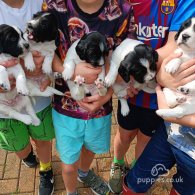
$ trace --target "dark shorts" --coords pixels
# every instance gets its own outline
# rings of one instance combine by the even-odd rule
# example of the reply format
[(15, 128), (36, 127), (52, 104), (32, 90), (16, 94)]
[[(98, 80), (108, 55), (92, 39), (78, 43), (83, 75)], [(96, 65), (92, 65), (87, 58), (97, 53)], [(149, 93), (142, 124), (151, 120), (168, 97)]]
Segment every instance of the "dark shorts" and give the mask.
[(144, 108), (136, 106), (131, 104), (129, 105), (130, 109), (130, 111), (128, 115), (126, 117), (122, 116), (120, 111), (121, 109), (120, 101), (118, 101), (118, 107), (117, 116), (118, 122), (120, 126), (121, 127), (127, 130), (133, 130), (137, 128), (139, 128), (142, 133), (147, 136), (153, 136), (153, 135), (158, 127), (164, 123), (164, 120), (156, 114), (155, 110), (151, 109)]
[[(130, 189), (137, 193), (144, 193), (148, 191), (148, 190), (157, 179), (159, 175), (166, 174), (168, 177), (159, 178), (159, 182), (163, 182), (172, 183), (177, 192), (182, 195), (195, 195), (195, 160), (182, 151), (170, 144), (167, 140), (168, 136), (167, 135), (165, 126), (162, 125), (155, 134), (149, 142), (146, 147), (142, 154), (137, 161), (132, 169), (128, 173), (125, 178), (125, 182)], [(169, 170), (176, 164), (177, 166), (177, 171), (173, 177), (174, 178), (169, 178)]]

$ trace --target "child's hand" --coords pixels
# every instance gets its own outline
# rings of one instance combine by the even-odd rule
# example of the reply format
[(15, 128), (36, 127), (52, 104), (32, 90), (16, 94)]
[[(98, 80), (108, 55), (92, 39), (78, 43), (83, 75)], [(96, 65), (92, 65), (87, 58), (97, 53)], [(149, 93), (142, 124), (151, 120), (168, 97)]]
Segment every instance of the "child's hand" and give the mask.
[(109, 87), (107, 94), (104, 96), (99, 96), (99, 94), (94, 95), (89, 97), (85, 97), (82, 101), (77, 101), (80, 107), (82, 107), (88, 111), (88, 112), (93, 113), (100, 109), (105, 103), (109, 101), (112, 96), (113, 92), (114, 91), (110, 88)]
[(1, 65), (7, 68), (14, 66), (19, 63), (19, 60), (15, 58), (8, 60), (4, 62), (0, 62), (0, 66)]
[(102, 69), (100, 68), (102, 67), (95, 68), (90, 65), (90, 64), (83, 62), (78, 64), (77, 63), (74, 74), (72, 79), (74, 80), (74, 79), (77, 75), (81, 75), (80, 76), (85, 78), (85, 82), (88, 84), (90, 84), (94, 83), (98, 76), (98, 74), (100, 74)]
[(195, 59), (192, 59), (184, 63), (182, 63), (177, 72), (173, 74), (170, 74), (165, 71), (165, 66), (169, 61), (173, 59), (181, 56), (182, 54), (177, 53), (173, 53), (165, 59), (164, 59), (162, 64), (158, 72), (156, 77), (157, 81), (161, 86), (166, 87), (173, 89), (175, 89), (179, 86), (184, 85), (189, 82), (194, 80), (195, 78)]
[(167, 103), (166, 100), (165, 96), (162, 90), (160, 85), (157, 85), (156, 90), (157, 97), (158, 107), (160, 109), (168, 109), (169, 108)]

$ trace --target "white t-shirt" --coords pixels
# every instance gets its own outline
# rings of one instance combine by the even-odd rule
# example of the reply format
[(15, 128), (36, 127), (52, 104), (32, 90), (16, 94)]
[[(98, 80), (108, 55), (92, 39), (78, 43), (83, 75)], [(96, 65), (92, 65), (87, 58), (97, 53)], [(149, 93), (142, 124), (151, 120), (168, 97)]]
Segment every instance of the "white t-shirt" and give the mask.
[[(26, 22), (30, 20), (32, 18), (33, 14), (41, 10), (42, 4), (42, 0), (25, 0), (23, 5), (20, 9), (16, 8), (13, 8), (4, 3), (2, 0), (0, 0), (0, 24), (4, 24), (13, 25), (18, 27), (22, 30), (26, 29), (25, 28)], [(42, 111), (45, 108), (51, 103), (51, 98), (47, 97), (36, 97), (36, 103), (34, 106), (35, 111), (38, 112)], [(0, 114), (0, 118), (8, 118), (4, 116)]]

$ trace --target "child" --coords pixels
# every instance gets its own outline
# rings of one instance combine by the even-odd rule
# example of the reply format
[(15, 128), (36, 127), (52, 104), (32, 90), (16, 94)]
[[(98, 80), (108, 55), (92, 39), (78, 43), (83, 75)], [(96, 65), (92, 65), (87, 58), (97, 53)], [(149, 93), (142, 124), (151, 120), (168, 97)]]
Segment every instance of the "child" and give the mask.
[[(30, 143), (31, 137), (34, 141), (40, 162), (40, 176), (39, 195), (49, 195), (53, 193), (54, 189), (52, 168), (51, 165), (51, 141), (54, 137), (54, 132), (52, 122), (51, 113), (50, 98), (40, 97), (36, 97), (36, 104), (34, 108), (37, 114), (41, 121), (41, 124), (37, 127), (30, 125), (28, 126), (19, 121), (7, 118), (6, 116), (0, 115), (0, 148), (9, 151), (15, 152), (17, 156), (21, 159), (24, 164), (29, 167), (34, 167), (38, 164)], [(42, 2), (41, 0), (30, 1), (28, 0), (4, 0), (0, 2), (0, 24), (4, 23), (9, 25), (13, 25), (18, 27), (24, 31), (26, 22), (30, 20), (33, 14), (41, 10)], [(43, 58), (36, 54), (36, 59), (40, 61)], [(34, 72), (29, 74), (37, 76), (38, 69)], [(38, 63), (35, 64), (40, 65), (40, 63)]]
[[(129, 92), (130, 97), (128, 100), (131, 111), (128, 116), (124, 117), (120, 115), (120, 103), (118, 110), (118, 116), (119, 130), (114, 139), (114, 161), (111, 168), (111, 176), (109, 182), (109, 184), (113, 192), (120, 193), (122, 189), (122, 180), (125, 171), (124, 156), (128, 149), (132, 140), (137, 136), (137, 142), (135, 150), (135, 159), (137, 160), (150, 139), (163, 124), (165, 122), (154, 112), (157, 108), (157, 99), (155, 93), (149, 94), (143, 91), (136, 92), (134, 90)], [(194, 10), (191, 9), (194, 7), (194, 1), (177, 0), (173, 1), (172, 0), (166, 1), (152, 1), (144, 0), (140, 1), (136, 0), (130, 0), (133, 6), (135, 21), (137, 29), (137, 38), (147, 44), (151, 45), (159, 54), (158, 66), (160, 66), (164, 58), (174, 51), (176, 47), (174, 36), (178, 30), (182, 22), (187, 18), (193, 15)]]
[[(83, 101), (77, 102), (71, 98), (65, 81), (62, 79), (56, 81), (56, 88), (65, 93), (65, 97), (62, 98), (54, 96), (53, 109), (53, 118), (56, 136), (57, 147), (62, 163), (62, 173), (65, 186), (68, 195), (75, 195), (79, 193), (76, 191), (77, 176), (79, 181), (84, 183), (90, 187), (95, 194), (105, 195), (109, 193), (109, 189), (106, 183), (89, 168), (95, 156), (93, 155), (108, 152), (110, 148), (110, 138), (111, 118), (112, 106), (111, 101), (112, 91), (110, 88), (106, 95), (101, 98), (98, 94), (84, 99)], [(97, 31), (105, 35), (110, 42), (114, 42), (118, 44), (126, 37), (130, 34), (130, 20), (131, 16), (130, 12), (131, 8), (128, 3), (128, 2), (120, 0), (111, 1), (103, 0), (93, 0), (89, 1), (85, 0), (79, 0), (73, 1), (69, 0), (63, 1), (58, 1), (47, 0), (45, 6), (49, 11), (51, 8), (58, 18), (61, 35), (60, 45), (58, 49), (61, 60), (64, 60), (68, 47), (76, 40), (80, 38), (86, 33), (93, 31)], [(86, 62), (76, 67), (81, 67), (81, 71), (76, 73), (84, 77), (88, 83), (90, 76), (88, 71), (92, 71), (91, 67), (85, 71)], [(55, 59), (54, 62), (58, 61), (58, 63), (62, 65), (59, 61)], [(94, 80), (89, 83), (94, 83)]]

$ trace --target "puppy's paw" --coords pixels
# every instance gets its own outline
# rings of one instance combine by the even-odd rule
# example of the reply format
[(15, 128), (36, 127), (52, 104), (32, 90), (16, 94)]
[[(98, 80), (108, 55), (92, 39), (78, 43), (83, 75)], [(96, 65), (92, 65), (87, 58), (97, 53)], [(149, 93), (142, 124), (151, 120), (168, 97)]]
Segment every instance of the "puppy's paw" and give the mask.
[(24, 96), (28, 96), (29, 95), (29, 91), (27, 87), (25, 85), (21, 86), (23, 85), (19, 86), (16, 86), (17, 90), (17, 93)]
[(53, 75), (54, 79), (57, 79), (62, 78), (62, 74), (57, 72), (54, 72)]
[(115, 80), (115, 79), (116, 78), (112, 77), (113, 76), (108, 74), (105, 78), (105, 86), (108, 87), (112, 86), (114, 84)]
[(37, 126), (39, 126), (41, 122), (39, 118), (35, 117), (37, 118), (33, 118), (32, 123), (32, 125)]
[(181, 63), (181, 60), (178, 58), (176, 58), (172, 60), (165, 66), (165, 71), (168, 73), (173, 74), (177, 71)]
[(0, 88), (4, 90), (5, 91), (9, 91), (10, 89), (10, 85), (9, 81), (4, 83), (3, 84), (0, 80)]
[(34, 63), (30, 63), (32, 64), (28, 63), (28, 65), (25, 65), (26, 69), (32, 72), (33, 71), (34, 71), (36, 67)]
[(75, 78), (74, 82), (75, 84), (80, 86), (84, 84), (85, 82), (85, 81), (84, 77), (82, 77), (79, 75), (78, 74)]
[(125, 108), (124, 106), (122, 110), (121, 108), (121, 113), (124, 117), (128, 115), (130, 111), (129, 107), (127, 106), (125, 106)]
[(177, 91), (185, 95), (190, 95), (191, 92), (189, 88), (184, 86), (181, 86), (177, 88)]
[(156, 110), (156, 114), (160, 116), (161, 117), (166, 117), (166, 109), (158, 109), (160, 110)]
[(24, 62), (26, 69), (30, 71), (34, 71), (36, 67), (34, 62), (33, 57), (31, 52), (27, 52), (29, 53), (24, 57)]
[(23, 115), (23, 118), (22, 116), (21, 121), (27, 125), (28, 125), (32, 124), (32, 120), (33, 121), (30, 115)]
[(176, 98), (176, 101), (179, 103), (177, 104), (181, 104), (185, 102), (186, 102), (187, 98), (183, 96), (180, 96)]
[(51, 64), (47, 64), (44, 62), (43, 66), (42, 64), (42, 69), (43, 73), (48, 74), (46, 75), (51, 75), (52, 73), (52, 67), (51, 69), (52, 65)]
[(63, 72), (62, 73), (62, 77), (63, 77), (65, 81), (71, 79), (74, 73), (74, 69), (65, 68)]
[(98, 92), (100, 96), (105, 96), (107, 92), (107, 89), (104, 82), (101, 78), (97, 78), (97, 81), (96, 79), (95, 84), (97, 88)]

